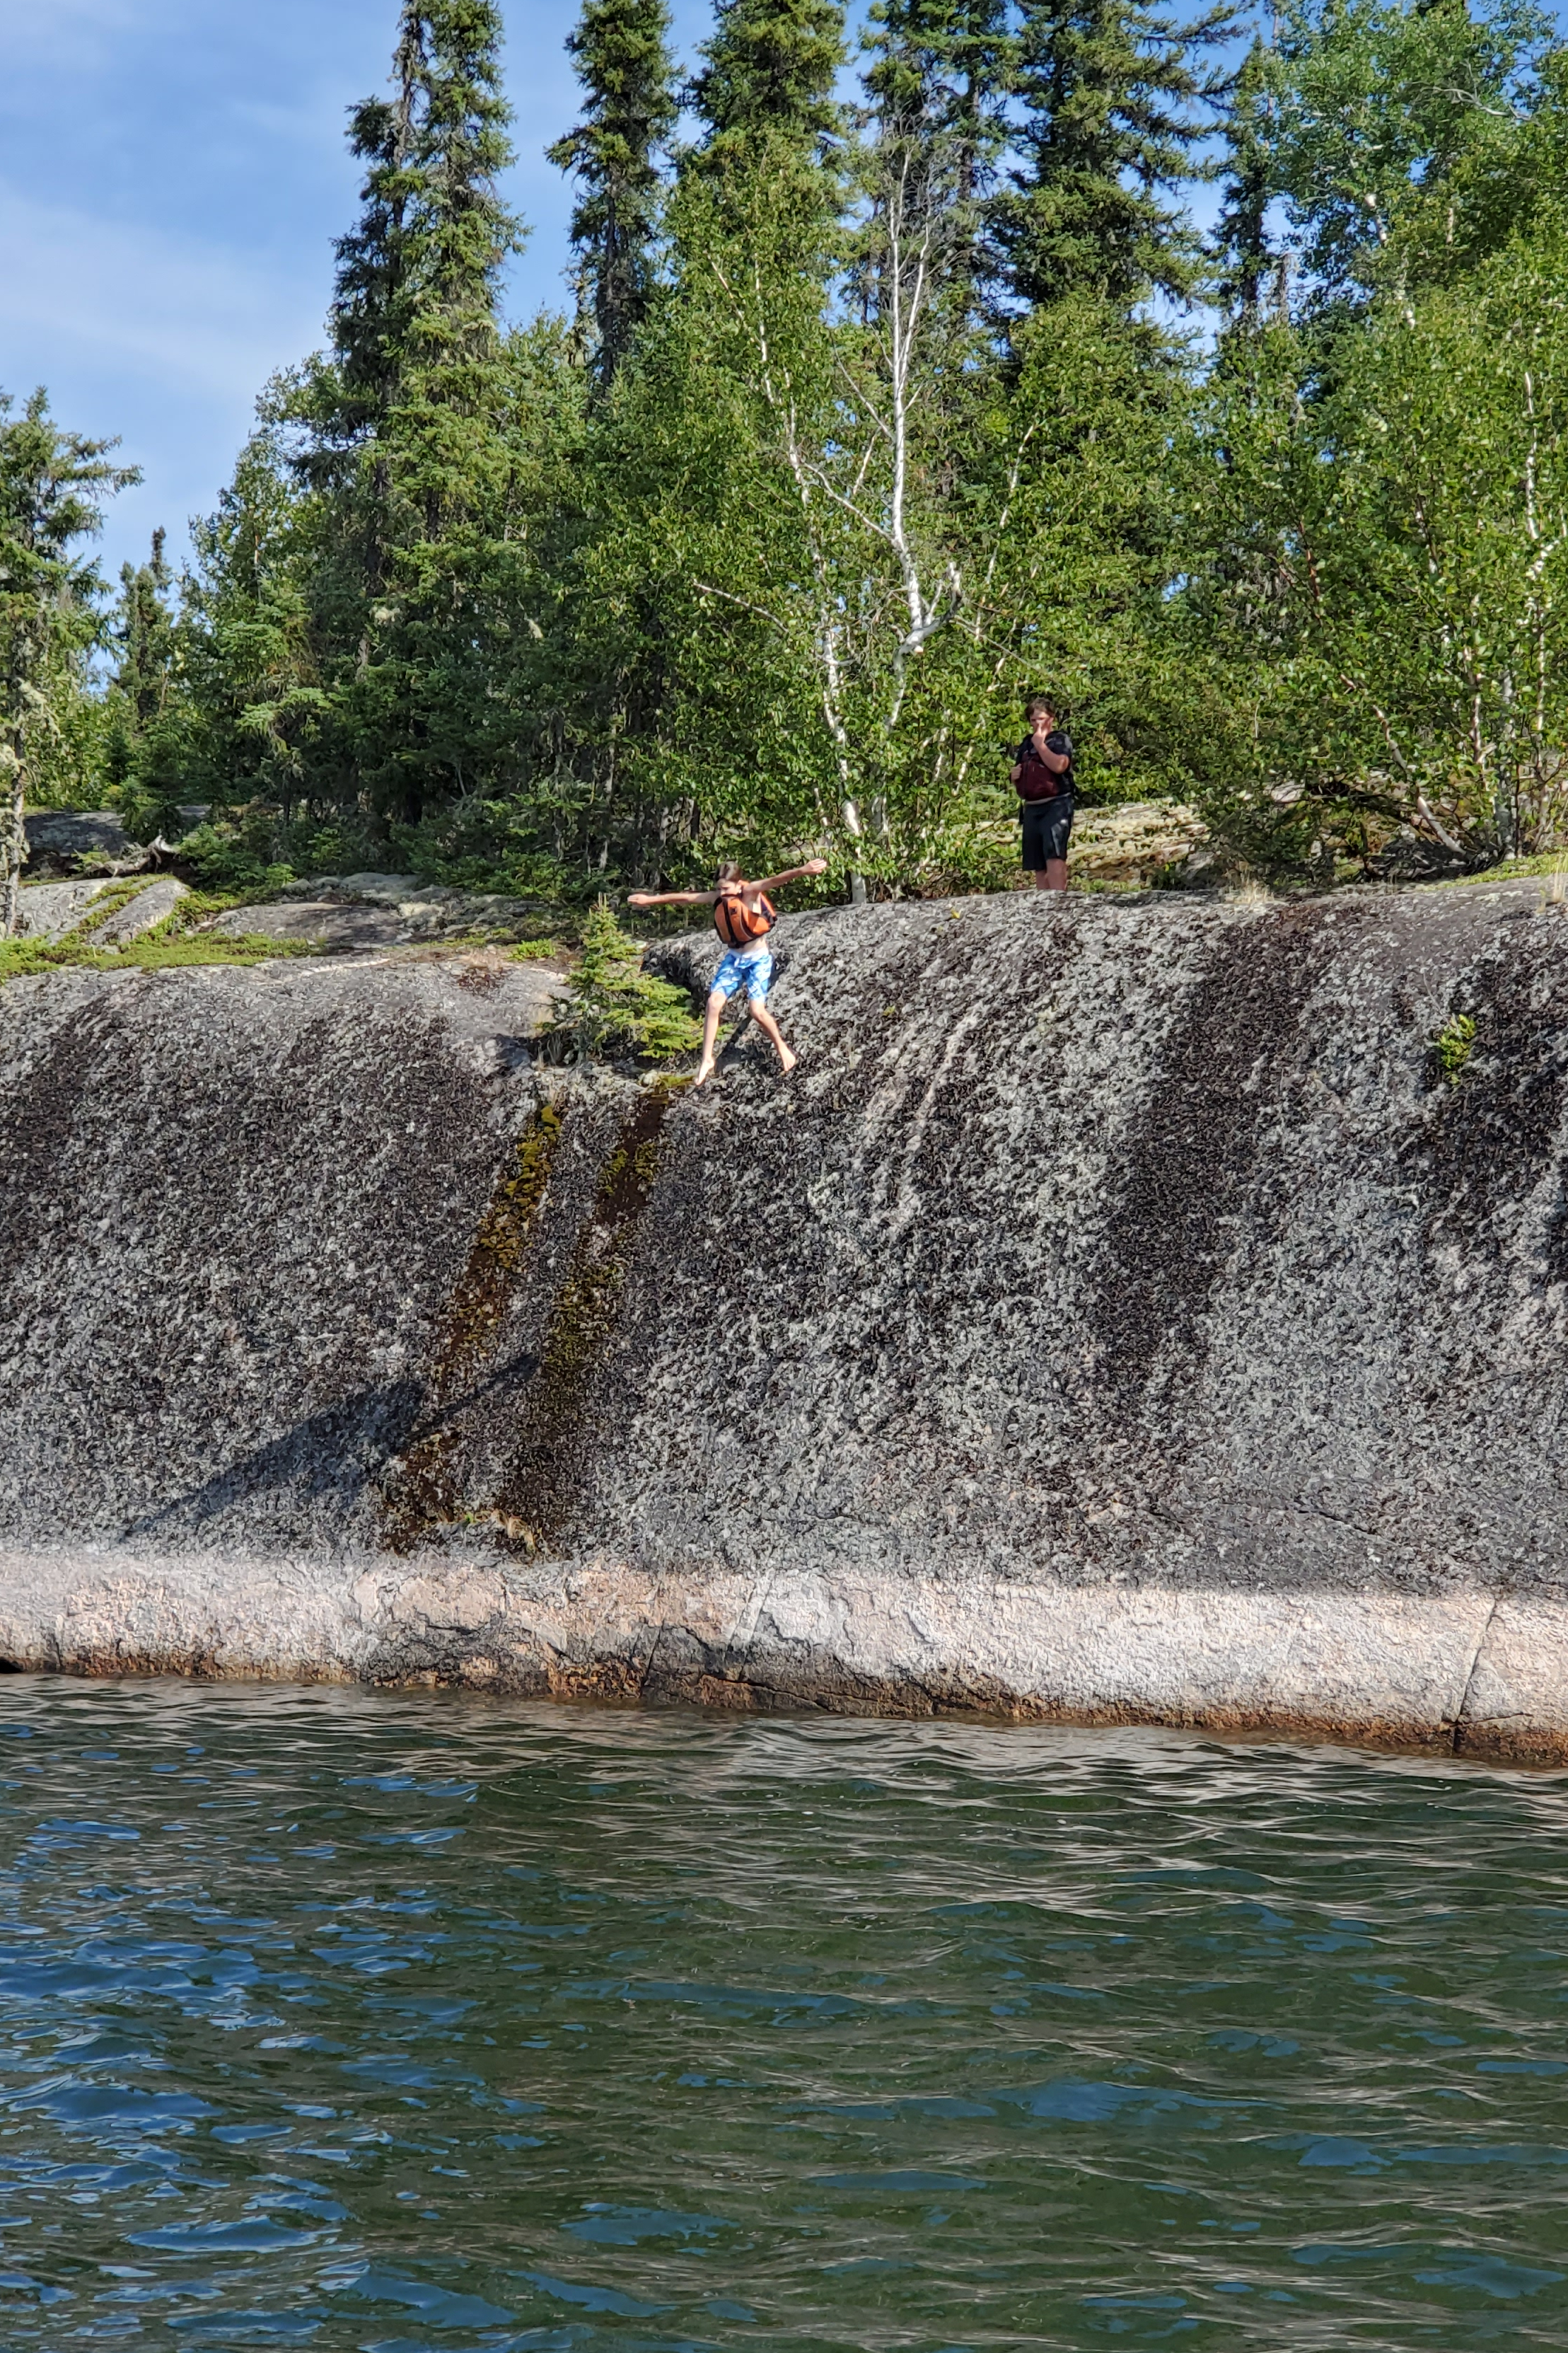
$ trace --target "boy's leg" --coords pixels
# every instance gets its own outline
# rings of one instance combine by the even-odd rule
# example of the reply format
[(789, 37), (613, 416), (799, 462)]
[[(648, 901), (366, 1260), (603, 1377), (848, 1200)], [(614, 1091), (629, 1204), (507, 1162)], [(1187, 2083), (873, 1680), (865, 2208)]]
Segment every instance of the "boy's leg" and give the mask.
[(706, 1004), (702, 1046), (699, 1068), (694, 1082), (695, 1086), (701, 1086), (710, 1075), (713, 1068), (715, 1044), (720, 1022), (728, 999), (725, 992), (715, 988), (710, 995)]
[(1043, 869), (1035, 871), (1034, 881), (1037, 891), (1065, 891), (1068, 887), (1068, 864), (1065, 858), (1049, 858)]
[(748, 1003), (751, 1016), (773, 1044), (779, 1058), (782, 1072), (786, 1073), (795, 1067), (798, 1059), (784, 1039), (781, 1032), (764, 1000), (753, 998)]

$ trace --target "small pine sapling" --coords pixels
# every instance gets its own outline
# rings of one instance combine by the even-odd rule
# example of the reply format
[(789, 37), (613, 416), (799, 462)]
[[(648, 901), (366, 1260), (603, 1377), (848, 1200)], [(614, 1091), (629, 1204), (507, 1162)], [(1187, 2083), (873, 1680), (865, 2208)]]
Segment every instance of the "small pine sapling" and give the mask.
[(702, 1033), (684, 988), (643, 974), (641, 947), (623, 931), (606, 900), (601, 897), (584, 925), (581, 956), (568, 984), (567, 1008), (548, 1033), (550, 1044), (562, 1060), (584, 1060), (620, 1053), (658, 1061), (700, 1047)]

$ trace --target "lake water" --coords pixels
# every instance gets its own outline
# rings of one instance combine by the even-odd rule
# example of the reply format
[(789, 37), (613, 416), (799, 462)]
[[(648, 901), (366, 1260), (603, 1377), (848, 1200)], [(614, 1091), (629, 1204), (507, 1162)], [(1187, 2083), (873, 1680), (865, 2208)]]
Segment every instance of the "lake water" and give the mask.
[(510, 2348), (835, 2348), (851, 2353), (1167, 2343), (1276, 2348), (1554, 2347), (1568, 2345), (1568, 1780), (1445, 1763), (1140, 1733), (595, 1713), (462, 1697), (19, 1679), (2, 1685), (0, 2345), (510, 2353)]

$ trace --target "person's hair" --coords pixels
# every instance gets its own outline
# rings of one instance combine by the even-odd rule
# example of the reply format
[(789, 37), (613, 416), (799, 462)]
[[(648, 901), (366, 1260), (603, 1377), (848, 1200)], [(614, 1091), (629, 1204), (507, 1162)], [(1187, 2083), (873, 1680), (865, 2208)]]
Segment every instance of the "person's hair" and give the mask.
[(1043, 712), (1053, 717), (1060, 716), (1060, 707), (1055, 698), (1047, 693), (1036, 693), (1028, 697), (1025, 706), (1025, 714), (1026, 721), (1032, 721), (1037, 712)]
[(716, 879), (719, 886), (741, 882), (743, 879), (742, 868), (733, 861), (726, 861), (719, 867)]

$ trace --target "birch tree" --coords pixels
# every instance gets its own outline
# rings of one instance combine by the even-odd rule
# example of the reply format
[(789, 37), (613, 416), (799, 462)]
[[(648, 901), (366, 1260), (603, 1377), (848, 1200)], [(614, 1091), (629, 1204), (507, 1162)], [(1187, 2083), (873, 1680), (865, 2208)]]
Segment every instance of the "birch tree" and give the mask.
[(1301, 353), (1289, 335), (1268, 338), (1254, 372), (1221, 393), (1215, 420), (1225, 461), (1206, 470), (1211, 585), (1198, 597), (1251, 686), (1266, 785), (1300, 801), (1294, 825), (1344, 833), (1404, 826), (1468, 863), (1550, 846), (1568, 825), (1568, 305), (1561, 246), (1511, 248), (1458, 290), (1387, 305), (1373, 325), (1340, 349), (1341, 371), (1329, 393), (1303, 398)]

